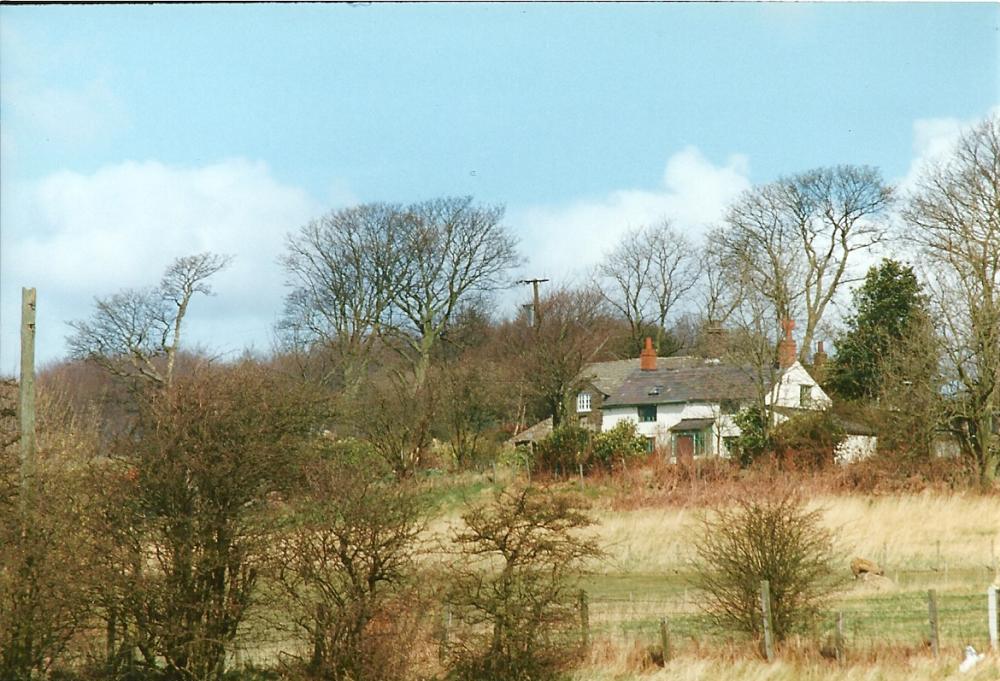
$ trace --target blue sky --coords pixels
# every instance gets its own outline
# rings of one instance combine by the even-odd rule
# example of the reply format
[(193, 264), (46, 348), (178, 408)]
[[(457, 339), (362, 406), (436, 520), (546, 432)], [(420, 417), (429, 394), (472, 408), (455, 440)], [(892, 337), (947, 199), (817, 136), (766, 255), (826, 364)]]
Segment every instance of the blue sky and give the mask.
[(236, 254), (236, 262), (216, 283), (217, 296), (197, 302), (189, 322), (192, 342), (227, 355), (249, 346), (266, 350), (284, 291), (277, 263), (285, 234), (322, 212), (362, 200), (406, 201), (450, 194), (472, 194), (483, 201), (504, 203), (528, 259), (526, 273), (576, 281), (623, 230), (664, 216), (696, 235), (719, 217), (727, 202), (749, 185), (824, 164), (876, 164), (889, 180), (905, 184), (922, 160), (940, 151), (963, 125), (983, 117), (1000, 102), (1000, 5), (992, 4), (768, 4), (548, 5), (348, 5), (0, 7), (0, 165), (0, 373), (16, 366), (19, 288), (28, 284), (39, 288), (39, 357), (44, 361), (62, 356), (66, 320), (86, 316), (90, 299), (124, 287), (154, 284), (165, 265), (176, 256), (207, 249)]

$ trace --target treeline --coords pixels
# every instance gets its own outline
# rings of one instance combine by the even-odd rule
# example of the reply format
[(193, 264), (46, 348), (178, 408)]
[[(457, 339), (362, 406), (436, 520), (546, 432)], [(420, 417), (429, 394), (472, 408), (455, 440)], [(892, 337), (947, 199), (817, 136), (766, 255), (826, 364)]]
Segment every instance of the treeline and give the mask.
[[(587, 285), (543, 284), (541, 297), (509, 319), (495, 314), (494, 301), (522, 260), (500, 206), (483, 206), (468, 198), (446, 198), (406, 205), (374, 202), (325, 214), (289, 236), (281, 258), (289, 289), (273, 353), (258, 360), (329, 392), (336, 399), (324, 427), (339, 435), (366, 439), (404, 476), (436, 456), (435, 464), (480, 465), (493, 459), (507, 436), (549, 416), (556, 427), (567, 421), (583, 367), (590, 362), (636, 356), (645, 337), (652, 337), (659, 354), (719, 355), (752, 371), (760, 387), (759, 411), (774, 369), (781, 320), (797, 321), (799, 360), (811, 367), (818, 340), (834, 341), (832, 362), (815, 370), (822, 383), (839, 401), (855, 404), (862, 419), (886, 430), (888, 449), (929, 457), (942, 437), (949, 439), (986, 485), (1000, 472), (1000, 234), (997, 212), (1000, 121), (994, 116), (967, 132), (949, 157), (926, 169), (918, 184), (900, 195), (870, 167), (842, 166), (805, 171), (746, 191), (697, 245), (666, 222), (630, 231), (592, 270)], [(96, 363), (132, 383), (170, 386), (180, 345), (185, 314), (196, 294), (209, 292), (209, 278), (229, 262), (222, 255), (204, 254), (177, 259), (157, 287), (99, 298), (91, 318), (73, 323), (71, 357)], [(865, 277), (861, 264), (879, 244), (920, 264), (915, 269), (898, 258), (873, 267)], [(848, 311), (834, 324), (830, 312), (837, 304)]]

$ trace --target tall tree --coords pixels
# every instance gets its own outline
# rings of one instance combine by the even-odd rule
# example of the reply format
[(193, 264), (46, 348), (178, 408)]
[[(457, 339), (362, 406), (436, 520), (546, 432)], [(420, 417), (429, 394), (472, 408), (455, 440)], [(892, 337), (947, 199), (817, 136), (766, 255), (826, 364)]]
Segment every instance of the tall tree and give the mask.
[(287, 239), (286, 252), (280, 259), (292, 288), (286, 299), (284, 314), (279, 326), (292, 350), (319, 346), (336, 359), (319, 380), (334, 383), (352, 395), (366, 374), (373, 350), (384, 327), (390, 323), (390, 309), (400, 289), (404, 251), (397, 246), (403, 237), (402, 208), (393, 204), (371, 203), (332, 212), (303, 226), (296, 235)]
[(984, 484), (993, 481), (1000, 473), (1000, 257), (1000, 116), (993, 115), (963, 135), (949, 158), (926, 168), (915, 190), (909, 196), (903, 212), (907, 227), (904, 237), (917, 246), (928, 269), (928, 283), (936, 319), (944, 339), (949, 386), (955, 393), (948, 402), (952, 424), (963, 451), (975, 464)]
[(884, 227), (881, 221), (890, 204), (892, 193), (876, 169), (863, 166), (838, 166), (808, 171), (747, 191), (731, 207), (726, 218), (726, 226), (718, 235), (727, 267), (743, 286), (754, 288), (769, 301), (777, 320), (805, 315), (800, 356), (804, 358), (808, 352), (825, 311), (842, 285), (854, 280), (849, 267), (853, 254), (869, 249), (883, 238)]
[(570, 399), (582, 386), (581, 372), (586, 364), (600, 360), (609, 340), (616, 333), (615, 324), (605, 312), (601, 295), (592, 289), (559, 289), (541, 299), (542, 322), (537, 329), (532, 328), (522, 319), (511, 324), (507, 349), (511, 363), (520, 368), (521, 382), (529, 402), (534, 403), (536, 417), (553, 417), (553, 425), (557, 426), (565, 420)]
[(413, 362), (416, 386), (421, 386), (426, 378), (433, 352), (455, 315), (470, 298), (497, 290), (507, 284), (507, 272), (521, 262), (516, 249), (516, 240), (502, 224), (504, 210), (502, 206), (477, 206), (471, 197), (450, 197), (431, 200), (406, 207), (403, 221), (405, 233), (397, 247), (405, 254), (400, 287), (394, 301), (404, 323), (392, 327), (396, 338), (402, 341)]
[(286, 302), (284, 327), (309, 344), (321, 342), (337, 349), (348, 368), (345, 372), (348, 384), (355, 384), (363, 373), (377, 338), (385, 340), (406, 357), (413, 372), (414, 392), (424, 383), (435, 350), (457, 313), (472, 299), (504, 287), (508, 270), (520, 263), (515, 239), (502, 223), (504, 211), (501, 206), (479, 206), (469, 197), (447, 197), (409, 205), (368, 204), (332, 214), (303, 228), (297, 236), (289, 239), (287, 253), (281, 260), (290, 277), (291, 292)]
[(145, 381), (156, 386), (168, 386), (172, 383), (176, 359), (181, 342), (183, 324), (191, 300), (196, 293), (211, 295), (207, 280), (231, 263), (231, 257), (206, 252), (176, 259), (166, 270), (158, 287), (147, 289), (127, 289), (109, 297), (95, 299), (95, 310), (90, 319), (70, 322), (75, 332), (67, 339), (72, 357), (94, 361), (116, 375)]
[(686, 237), (672, 228), (668, 220), (658, 224), (627, 232), (598, 267), (599, 289), (606, 300), (629, 324), (633, 352), (638, 353), (648, 330), (652, 327), (655, 346), (660, 349), (669, 317), (679, 301), (694, 287), (699, 275), (698, 254)]
[(827, 385), (842, 398), (853, 400), (871, 400), (880, 395), (883, 387), (883, 371), (890, 356), (927, 313), (927, 301), (913, 268), (891, 259), (884, 259), (881, 264), (870, 268), (864, 282), (853, 294), (853, 311), (847, 319), (847, 329), (836, 341), (837, 355), (831, 363)]

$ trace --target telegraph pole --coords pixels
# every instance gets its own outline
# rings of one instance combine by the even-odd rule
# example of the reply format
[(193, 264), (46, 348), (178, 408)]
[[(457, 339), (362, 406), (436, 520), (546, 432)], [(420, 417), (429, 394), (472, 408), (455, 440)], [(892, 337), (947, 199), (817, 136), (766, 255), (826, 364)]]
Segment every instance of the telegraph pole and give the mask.
[(22, 508), (26, 508), (32, 492), (36, 470), (35, 424), (35, 380), (36, 288), (22, 288), (21, 354), (20, 359), (19, 402), (20, 465), (21, 501)]
[(532, 307), (533, 313), (533, 322), (536, 330), (540, 327), (541, 319), (539, 289), (539, 284), (550, 281), (548, 280), (550, 279), (538, 278), (521, 280), (517, 283), (527, 284), (531, 284), (533, 288), (533, 303)]

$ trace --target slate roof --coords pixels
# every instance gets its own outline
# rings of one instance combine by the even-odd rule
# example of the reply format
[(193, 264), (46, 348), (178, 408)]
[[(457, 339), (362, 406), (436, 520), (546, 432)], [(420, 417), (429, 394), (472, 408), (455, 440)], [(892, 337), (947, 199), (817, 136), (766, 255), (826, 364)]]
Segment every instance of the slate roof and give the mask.
[[(588, 381), (605, 395), (613, 395), (631, 374), (640, 369), (640, 357), (627, 359), (601, 362), (586, 365), (581, 372), (581, 379)], [(657, 357), (657, 363), (659, 367), (673, 369), (698, 365), (702, 360), (691, 357)]]
[(723, 400), (746, 400), (756, 398), (757, 392), (752, 368), (694, 360), (701, 365), (672, 368), (659, 363), (656, 371), (633, 370), (604, 403), (604, 407), (693, 402), (717, 402)]
[(551, 433), (553, 429), (553, 421), (551, 416), (522, 431), (508, 440), (508, 444), (515, 445), (541, 441)]

